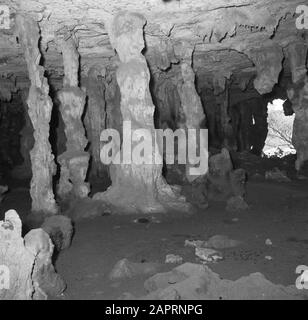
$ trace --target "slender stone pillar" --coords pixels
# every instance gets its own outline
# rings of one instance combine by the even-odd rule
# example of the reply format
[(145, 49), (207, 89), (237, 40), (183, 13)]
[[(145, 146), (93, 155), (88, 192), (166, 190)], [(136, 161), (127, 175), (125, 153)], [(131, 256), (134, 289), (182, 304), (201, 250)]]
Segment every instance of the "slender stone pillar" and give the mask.
[(103, 81), (103, 77), (105, 70), (100, 70), (94, 66), (90, 68), (85, 79), (85, 85), (88, 98), (87, 103), (87, 107), (85, 116), (84, 120), (87, 132), (87, 137), (90, 143), (89, 151), (91, 154), (91, 175), (94, 177), (103, 177), (106, 173), (106, 169), (100, 160), (100, 135), (102, 130), (106, 128), (106, 106), (105, 93), (106, 89), (105, 85), (105, 81)]
[(41, 54), (39, 50), (39, 45), (40, 31), (37, 22), (28, 17), (18, 16), (16, 20), (20, 40), (24, 52), (31, 84), (27, 101), (29, 107), (28, 111), (34, 130), (34, 146), (30, 153), (32, 168), (32, 176), (30, 192), (32, 200), (32, 210), (35, 212), (40, 212), (56, 214), (58, 210), (54, 197), (52, 186), (52, 178), (55, 173), (56, 168), (49, 141), (49, 124), (51, 117), (52, 106), (52, 101), (49, 95), (49, 87), (46, 76), (44, 78), (44, 69), (40, 64)]
[(66, 151), (57, 158), (61, 166), (61, 171), (60, 180), (58, 186), (58, 193), (62, 199), (72, 196), (79, 198), (87, 197), (89, 193), (89, 184), (85, 182), (88, 166), (89, 158), (89, 154), (84, 151), (88, 142), (85, 136), (85, 130), (81, 118), (84, 110), (86, 95), (79, 87), (78, 75), (79, 67), (79, 56), (74, 39), (70, 36), (60, 42), (60, 47), (62, 52), (64, 69), (63, 89), (59, 93), (59, 99), (61, 103), (60, 108), (61, 115), (65, 125), (66, 143)]
[(302, 166), (308, 159), (308, 80), (306, 64), (307, 54), (307, 44), (295, 42), (289, 45), (285, 51), (289, 61), (292, 74), (292, 79), (293, 85), (287, 90), (288, 97), (292, 104), (292, 108), (295, 114), (292, 137), (292, 141), (297, 153), (297, 159), (295, 165), (296, 170), (299, 173)]
[[(150, 75), (145, 57), (141, 53), (144, 47), (143, 28), (146, 22), (143, 16), (125, 11), (118, 14), (114, 19), (109, 29), (109, 34), (112, 46), (116, 49), (120, 60), (120, 64), (117, 73), (117, 80), (121, 93), (121, 110), (123, 121), (130, 121), (132, 132), (138, 129), (146, 129), (151, 135), (154, 146), (151, 154), (144, 154), (145, 160), (151, 162), (154, 158), (154, 150), (158, 150), (154, 137), (154, 107), (149, 88)], [(164, 212), (169, 208), (173, 208), (185, 210), (188, 208), (184, 198), (176, 196), (173, 190), (165, 181), (162, 176), (162, 164), (137, 164), (133, 161), (126, 164), (122, 162), (118, 165), (112, 165), (111, 175), (112, 183), (111, 187), (105, 192), (96, 194), (93, 199), (105, 201), (119, 208), (122, 213), (132, 213), (138, 211), (143, 213)], [(123, 149), (123, 144), (121, 150), (124, 157), (129, 156), (129, 152)], [(132, 140), (132, 151), (136, 147), (136, 142)], [(156, 155), (161, 158), (161, 152)]]
[(306, 76), (302, 81), (295, 84), (287, 91), (289, 99), (292, 103), (292, 107), (295, 113), (294, 123), (293, 125), (292, 142), (296, 150), (297, 154), (297, 159), (295, 163), (295, 167), (298, 173), (299, 173), (304, 163), (304, 162), (308, 160), (308, 76)]
[[(195, 87), (195, 74), (193, 70), (192, 65), (193, 48), (185, 48), (182, 53), (181, 71), (182, 81), (178, 83), (178, 92), (180, 97), (181, 103), (181, 109), (179, 113), (183, 119), (180, 119), (179, 127), (185, 130), (192, 129), (200, 129), (202, 123), (205, 119), (205, 116), (202, 104), (201, 99), (198, 94)], [(186, 177), (188, 181), (192, 181), (198, 177), (197, 175), (190, 176), (188, 169), (192, 167), (189, 163), (186, 166)]]

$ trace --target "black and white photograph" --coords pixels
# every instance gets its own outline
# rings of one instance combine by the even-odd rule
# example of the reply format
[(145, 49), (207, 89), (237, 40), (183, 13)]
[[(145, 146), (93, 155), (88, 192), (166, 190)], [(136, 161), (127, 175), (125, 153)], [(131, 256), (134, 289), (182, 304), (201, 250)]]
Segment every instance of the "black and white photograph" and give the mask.
[[(51, 300), (64, 302), (70, 300), (103, 300), (100, 311), (105, 318), (162, 318), (170, 316), (215, 319), (219, 312), (228, 312), (226, 300), (308, 300), (308, 0), (0, 0), (0, 300)], [(242, 304), (237, 304), (237, 313)]]

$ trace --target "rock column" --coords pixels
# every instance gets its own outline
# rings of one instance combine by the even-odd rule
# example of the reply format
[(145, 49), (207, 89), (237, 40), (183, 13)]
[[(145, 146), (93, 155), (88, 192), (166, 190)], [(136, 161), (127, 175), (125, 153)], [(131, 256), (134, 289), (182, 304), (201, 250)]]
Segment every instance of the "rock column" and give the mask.
[(59, 93), (59, 99), (61, 102), (60, 109), (61, 115), (65, 125), (66, 143), (66, 151), (57, 158), (61, 166), (61, 171), (60, 180), (58, 186), (58, 193), (62, 199), (72, 196), (79, 198), (87, 197), (89, 193), (89, 184), (85, 182), (88, 168), (89, 154), (84, 151), (88, 142), (85, 136), (85, 130), (81, 118), (84, 110), (86, 95), (78, 86), (79, 56), (74, 39), (70, 36), (60, 42), (60, 46), (63, 58), (64, 72), (63, 88)]
[[(116, 74), (117, 80), (121, 93), (121, 110), (123, 121), (130, 121), (132, 133), (138, 129), (146, 129), (151, 135), (154, 146), (151, 154), (145, 152), (144, 157), (145, 163), (138, 164), (134, 161), (126, 164), (122, 161), (120, 165), (112, 165), (111, 172), (112, 185), (106, 192), (96, 194), (93, 199), (105, 201), (119, 208), (122, 213), (132, 213), (138, 211), (144, 213), (165, 212), (167, 208), (176, 206), (177, 209), (187, 209), (187, 206), (183, 198), (177, 197), (171, 188), (165, 181), (162, 176), (162, 164), (157, 164), (153, 163), (154, 155), (154, 150), (158, 150), (154, 137), (154, 107), (149, 88), (150, 75), (145, 57), (141, 53), (144, 47), (143, 28), (146, 22), (143, 16), (125, 11), (117, 15), (110, 26), (109, 30), (109, 34), (112, 46), (116, 49), (120, 60), (120, 64)], [(128, 151), (123, 149), (122, 144), (121, 152), (124, 157), (130, 156)], [(133, 152), (136, 145), (136, 141), (132, 141), (132, 148)], [(161, 154), (157, 153), (157, 158), (161, 158)]]
[(291, 68), (293, 85), (289, 88), (287, 92), (289, 100), (292, 102), (292, 109), (294, 110), (295, 114), (292, 137), (292, 141), (297, 153), (297, 159), (295, 165), (295, 167), (298, 173), (305, 161), (308, 160), (308, 79), (306, 65), (307, 49), (307, 45), (303, 43), (292, 43), (287, 49), (287, 55)]
[(39, 50), (39, 43), (40, 33), (38, 23), (28, 17), (18, 16), (16, 21), (20, 39), (24, 52), (31, 84), (27, 101), (29, 107), (28, 111), (34, 130), (34, 146), (30, 153), (32, 168), (32, 177), (30, 191), (32, 202), (32, 211), (37, 212), (42, 211), (47, 214), (53, 214), (57, 213), (57, 206), (54, 197), (52, 186), (52, 179), (56, 169), (49, 141), (49, 124), (51, 117), (52, 106), (52, 101), (49, 95), (49, 87), (46, 76), (44, 78), (44, 69), (40, 64), (41, 54)]
[[(181, 71), (182, 81), (178, 85), (178, 92), (180, 97), (181, 103), (181, 108), (180, 113), (184, 119), (181, 119), (179, 124), (180, 128), (187, 130), (190, 129), (195, 129), (197, 130), (201, 128), (201, 123), (205, 120), (205, 116), (200, 97), (197, 92), (195, 86), (195, 74), (192, 67), (192, 61), (193, 49), (188, 47), (184, 51), (182, 54)], [(193, 175), (192, 177), (189, 173), (190, 164), (186, 164), (186, 177), (188, 181), (192, 181), (199, 176)]]
[(106, 175), (106, 170), (100, 160), (100, 135), (102, 130), (106, 128), (106, 112), (105, 89), (106, 91), (105, 83), (103, 81), (103, 77), (106, 70), (100, 70), (94, 66), (89, 69), (87, 76), (85, 80), (85, 85), (88, 98), (87, 104), (87, 108), (85, 116), (85, 124), (87, 131), (87, 137), (90, 142), (90, 150), (92, 158), (91, 161), (91, 175), (97, 177), (104, 176), (104, 172)]

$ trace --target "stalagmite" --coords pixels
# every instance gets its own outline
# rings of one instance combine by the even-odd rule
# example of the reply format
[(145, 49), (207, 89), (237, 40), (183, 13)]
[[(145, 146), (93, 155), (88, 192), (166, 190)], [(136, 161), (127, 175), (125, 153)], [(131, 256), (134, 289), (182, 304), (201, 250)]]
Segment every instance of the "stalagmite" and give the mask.
[(53, 245), (47, 233), (41, 229), (32, 229), (23, 239), (22, 234), (22, 224), (20, 218), (15, 210), (10, 210), (5, 213), (5, 217), (4, 221), (0, 221), (0, 300), (46, 300), (49, 296), (56, 296), (61, 294), (65, 288), (65, 284), (61, 277), (56, 273), (52, 264)]
[(61, 101), (60, 112), (65, 125), (66, 143), (66, 151), (57, 158), (61, 166), (61, 174), (58, 186), (58, 193), (62, 199), (72, 196), (80, 198), (88, 197), (89, 191), (89, 184), (85, 182), (88, 166), (89, 158), (89, 154), (84, 151), (88, 143), (85, 136), (85, 132), (81, 118), (84, 110), (86, 95), (78, 86), (79, 56), (74, 39), (69, 34), (68, 38), (60, 40), (60, 46), (63, 58), (64, 72), (63, 88), (59, 93), (59, 100)]
[[(140, 14), (130, 13), (125, 11), (118, 14), (114, 19), (109, 29), (109, 35), (112, 45), (116, 50), (121, 62), (117, 71), (117, 80), (121, 93), (121, 109), (123, 121), (130, 121), (132, 132), (138, 129), (146, 129), (150, 134), (154, 142), (154, 123), (153, 119), (154, 107), (149, 89), (150, 76), (146, 61), (144, 57), (141, 53), (144, 47), (143, 30), (146, 21)], [(155, 141), (151, 154), (144, 152), (145, 163), (138, 164), (133, 161), (126, 164), (122, 162), (118, 165), (111, 165), (111, 173), (112, 185), (106, 192), (96, 194), (93, 199), (105, 201), (121, 209), (123, 213), (130, 213), (138, 211), (144, 213), (163, 212), (170, 208), (175, 208), (185, 210), (188, 208), (184, 198), (176, 196), (172, 189), (165, 181), (162, 176), (162, 164), (153, 164), (154, 150), (158, 149)], [(125, 158), (131, 156), (122, 146), (121, 150)], [(132, 151), (136, 145), (136, 142), (132, 140)], [(161, 153), (157, 153), (156, 157), (161, 159)], [(152, 164), (144, 164), (149, 161)]]
[[(182, 53), (181, 72), (183, 82), (178, 84), (178, 92), (180, 96), (181, 104), (181, 113), (184, 119), (180, 120), (180, 128), (187, 130), (190, 129), (200, 129), (205, 117), (204, 111), (202, 105), (201, 100), (196, 90), (195, 85), (195, 74), (192, 67), (192, 61), (193, 49), (188, 46), (184, 49)], [(186, 164), (186, 176), (188, 181), (192, 181), (196, 179), (197, 175), (190, 176), (189, 172), (190, 164)]]
[(255, 64), (257, 71), (257, 76), (254, 82), (254, 86), (260, 94), (264, 94), (268, 93), (272, 91), (273, 87), (278, 81), (279, 75), (282, 69), (282, 65), (283, 55), (282, 49), (277, 45), (275, 46), (264, 47), (259, 49), (249, 50), (247, 54)]
[(49, 141), (49, 123), (51, 118), (52, 102), (49, 96), (49, 86), (47, 80), (44, 76), (44, 69), (40, 64), (41, 55), (39, 49), (39, 42), (40, 34), (37, 22), (27, 17), (17, 16), (16, 22), (24, 52), (31, 83), (28, 100), (29, 114), (34, 130), (34, 146), (30, 153), (32, 166), (32, 176), (30, 193), (32, 200), (32, 210), (35, 212), (43, 211), (45, 213), (50, 213), (54, 214), (58, 211), (52, 188), (52, 178), (56, 168), (54, 161), (54, 157), (51, 152), (51, 147)]

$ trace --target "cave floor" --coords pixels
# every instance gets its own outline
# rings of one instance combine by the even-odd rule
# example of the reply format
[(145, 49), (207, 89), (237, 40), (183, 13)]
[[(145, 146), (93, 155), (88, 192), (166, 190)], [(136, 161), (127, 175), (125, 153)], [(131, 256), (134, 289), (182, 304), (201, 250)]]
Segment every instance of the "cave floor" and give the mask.
[[(164, 219), (159, 223), (136, 223), (132, 221), (142, 216), (103, 216), (92, 219), (81, 220), (75, 224), (75, 233), (71, 247), (59, 255), (56, 262), (56, 268), (67, 283), (67, 289), (62, 299), (118, 299), (123, 293), (128, 292), (138, 297), (145, 295), (143, 283), (149, 276), (141, 276), (123, 281), (109, 281), (108, 275), (117, 261), (126, 258), (134, 262), (157, 262), (162, 264), (160, 271), (168, 271), (177, 265), (164, 264), (166, 255), (171, 253), (181, 255), (185, 262), (197, 262), (193, 248), (184, 247), (184, 241), (188, 239), (205, 240), (218, 233), (243, 242), (238, 247), (220, 250), (225, 258), (217, 263), (208, 263), (209, 267), (223, 278), (233, 280), (253, 272), (261, 272), (273, 283), (287, 285), (294, 284), (297, 276), (294, 271), (298, 265), (308, 265), (308, 214), (307, 210), (308, 200), (308, 180), (294, 180), (288, 183), (282, 183), (250, 180), (247, 185), (247, 201), (251, 208), (247, 211), (239, 213), (232, 213), (225, 211), (223, 203), (212, 203), (208, 209), (188, 217), (175, 219)], [(6, 198), (1, 204), (0, 219), (6, 210), (13, 208), (22, 216), (26, 215), (30, 208), (29, 192), (23, 184), (15, 182)], [(270, 247), (264, 243), (268, 238), (274, 243)], [(273, 260), (267, 260), (265, 256), (271, 256)]]

